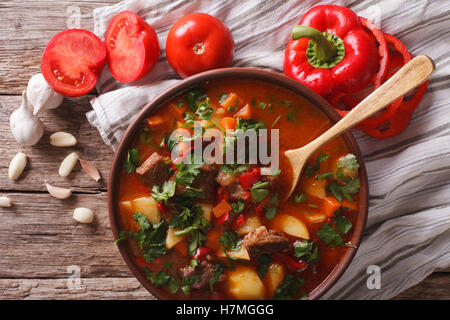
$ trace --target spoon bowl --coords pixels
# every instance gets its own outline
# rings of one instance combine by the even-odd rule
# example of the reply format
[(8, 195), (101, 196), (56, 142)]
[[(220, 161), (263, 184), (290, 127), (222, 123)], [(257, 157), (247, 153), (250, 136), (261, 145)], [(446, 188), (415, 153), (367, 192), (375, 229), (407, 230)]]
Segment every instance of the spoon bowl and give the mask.
[(399, 98), (415, 88), (427, 80), (434, 70), (435, 66), (431, 58), (425, 55), (419, 55), (410, 61), (381, 86), (362, 101), (348, 114), (323, 134), (308, 144), (300, 148), (286, 151), (285, 154), (291, 164), (293, 175), (292, 184), (286, 197), (288, 199), (295, 189), (304, 166), (313, 153), (319, 149), (320, 147), (354, 126), (373, 115)]

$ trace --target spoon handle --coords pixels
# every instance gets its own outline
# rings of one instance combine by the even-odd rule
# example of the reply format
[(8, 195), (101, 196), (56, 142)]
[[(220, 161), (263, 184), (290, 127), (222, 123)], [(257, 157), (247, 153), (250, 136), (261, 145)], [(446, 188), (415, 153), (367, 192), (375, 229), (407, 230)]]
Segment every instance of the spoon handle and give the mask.
[(420, 55), (410, 61), (381, 86), (362, 101), (350, 112), (332, 127), (318, 138), (313, 141), (309, 144), (302, 148), (304, 153), (308, 149), (312, 153), (327, 142), (371, 116), (421, 84), (429, 77), (435, 68), (433, 61), (428, 56)]

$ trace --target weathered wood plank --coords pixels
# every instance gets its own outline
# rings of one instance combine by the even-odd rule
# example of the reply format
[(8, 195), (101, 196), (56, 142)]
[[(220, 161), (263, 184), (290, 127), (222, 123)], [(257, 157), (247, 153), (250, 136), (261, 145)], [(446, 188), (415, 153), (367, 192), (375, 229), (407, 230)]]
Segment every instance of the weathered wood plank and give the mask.
[(14, 1), (0, 1), (0, 13), (2, 23), (0, 27), (0, 94), (19, 94), (25, 88), (29, 78), (34, 74), (40, 72), (40, 60), (44, 49), (49, 40), (57, 33), (63, 30), (76, 25), (75, 20), (78, 10), (80, 10), (79, 27), (93, 31), (93, 22), (92, 9), (116, 3), (119, 1), (110, 0), (90, 1), (73, 1), (67, 0), (49, 1), (28, 1), (14, 0)]
[(393, 299), (398, 300), (450, 300), (450, 273), (433, 273), (427, 278), (423, 281), (417, 285), (405, 291), (398, 295)]
[(100, 300), (107, 299), (130, 299), (134, 300), (139, 299), (156, 299), (145, 290), (135, 278), (93, 278), (83, 279), (82, 277), (80, 287), (74, 286), (73, 279), (0, 279), (0, 285), (1, 299), (41, 299), (52, 300), (57, 299), (61, 300), (66, 299), (96, 299)]
[[(140, 299), (155, 299), (140, 284), (135, 278), (85, 278), (81, 277), (79, 286), (76, 286), (74, 280), (69, 278), (65, 279), (0, 279), (0, 292), (2, 292), (2, 299), (131, 299), (135, 300)], [(442, 300), (446, 300), (450, 299), (450, 275), (442, 273), (435, 273), (419, 284), (413, 287), (396, 297), (397, 300), (420, 300), (425, 299)]]
[[(5, 178), (0, 183), (0, 191), (9, 190), (45, 190), (43, 183), (47, 181), (59, 186), (71, 187), (73, 190), (85, 192), (105, 190), (113, 154), (112, 149), (104, 144), (97, 130), (88, 123), (84, 113), (92, 109), (89, 103), (90, 96), (74, 99), (65, 99), (62, 105), (58, 108), (50, 111), (41, 117), (46, 128), (44, 136), (37, 145), (30, 147), (21, 147), (14, 139), (10, 130), (9, 123), (10, 114), (20, 105), (21, 96), (0, 96), (0, 140), (2, 144), (0, 151), (0, 176)], [(61, 178), (58, 174), (58, 169), (63, 158), (72, 151), (76, 151), (80, 157), (93, 162), (101, 172), (102, 178), (98, 183), (91, 179), (81, 168), (79, 163), (69, 177)], [(19, 151), (24, 151), (29, 157), (28, 165), (19, 180), (11, 181), (6, 179), (10, 160)], [(62, 148), (54, 147), (49, 144), (49, 136), (56, 131), (66, 131), (72, 133), (78, 139), (78, 143), (75, 147)]]
[[(67, 267), (73, 265), (79, 266), (82, 278), (101, 277), (132, 277), (131, 273), (122, 259), (113, 239), (110, 228), (107, 210), (106, 193), (88, 194), (75, 195), (65, 200), (58, 200), (47, 194), (19, 193), (12, 193), (8, 195), (13, 200), (13, 208), (0, 208), (0, 278), (67, 278)], [(95, 218), (92, 224), (82, 224), (77, 222), (72, 218), (73, 210), (79, 206), (91, 208), (95, 211)]]

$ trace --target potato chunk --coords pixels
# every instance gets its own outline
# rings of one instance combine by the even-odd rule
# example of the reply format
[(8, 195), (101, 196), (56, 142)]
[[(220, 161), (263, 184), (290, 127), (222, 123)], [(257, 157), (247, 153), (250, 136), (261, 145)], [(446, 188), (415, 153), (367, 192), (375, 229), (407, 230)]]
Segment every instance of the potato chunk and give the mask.
[(268, 271), (263, 280), (266, 285), (267, 290), (269, 291), (272, 297), (275, 293), (276, 290), (282, 282), (284, 278), (285, 274), (284, 268), (281, 264), (277, 263), (271, 263), (268, 268)]
[(199, 205), (202, 209), (203, 213), (202, 216), (209, 222), (211, 222), (211, 217), (213, 206), (213, 205), (206, 203), (199, 203)]
[(309, 231), (304, 223), (299, 219), (293, 216), (284, 214), (285, 215), (280, 215), (276, 217), (276, 225), (280, 230), (289, 235), (300, 238), (305, 239), (310, 239)]
[(254, 216), (249, 216), (244, 223), (244, 224), (235, 230), (239, 235), (244, 235), (252, 231), (253, 231), (262, 225), (260, 219), (256, 215)]
[(217, 253), (217, 256), (221, 258), (225, 258), (229, 257), (229, 258), (245, 260), (250, 261), (250, 257), (248, 252), (246, 248), (242, 245), (241, 244), (241, 248), (238, 250), (226, 250), (226, 255), (222, 248), (219, 249)]
[(235, 270), (227, 272), (227, 277), (229, 294), (235, 298), (241, 300), (246, 299), (250, 299), (259, 300), (264, 299), (265, 289), (263, 283), (259, 277), (257, 273), (252, 267), (239, 265)]
[(326, 194), (326, 189), (325, 191), (327, 180), (325, 179), (321, 179), (317, 180), (314, 178), (308, 178), (308, 180), (305, 179), (304, 191), (309, 195), (311, 195), (322, 199), (325, 198)]
[(186, 236), (185, 235), (179, 236), (174, 233), (180, 229), (168, 228), (165, 244), (167, 249), (170, 249), (180, 242), (184, 240)]
[(142, 213), (152, 224), (157, 224), (160, 220), (160, 216), (159, 211), (157, 207), (157, 202), (151, 197), (143, 197), (133, 200), (134, 210), (134, 211), (138, 213)]

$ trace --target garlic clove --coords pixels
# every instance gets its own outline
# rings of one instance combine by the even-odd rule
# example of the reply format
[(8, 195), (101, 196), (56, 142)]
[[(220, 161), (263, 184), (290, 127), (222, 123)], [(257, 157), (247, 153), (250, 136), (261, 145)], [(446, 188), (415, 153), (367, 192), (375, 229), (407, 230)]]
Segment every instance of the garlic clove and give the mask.
[(51, 135), (50, 138), (50, 144), (57, 147), (66, 147), (73, 146), (77, 144), (77, 140), (72, 134), (65, 132), (59, 131), (61, 132), (56, 132)]
[(72, 193), (71, 189), (69, 189), (53, 186), (47, 183), (46, 182), (46, 187), (49, 193), (49, 194), (58, 199), (65, 199), (69, 198), (72, 194)]
[(14, 180), (18, 179), (21, 174), (26, 166), (27, 162), (27, 155), (22, 152), (20, 152), (15, 155), (11, 161), (9, 166), (8, 173), (9, 179)]
[(10, 119), (10, 127), (16, 141), (22, 145), (27, 146), (31, 146), (36, 144), (40, 140), (43, 135), (44, 131), (44, 126), (40, 119), (32, 113), (29, 107), (25, 90), (22, 93), (22, 103), (20, 107), (11, 114)]
[(91, 209), (87, 208), (80, 207), (75, 209), (73, 214), (73, 218), (77, 221), (81, 223), (90, 223), (93, 221), (94, 217), (94, 213)]
[(27, 88), (27, 94), (28, 100), (33, 107), (33, 114), (36, 115), (45, 111), (48, 110), (57, 108), (62, 102), (64, 97), (60, 94), (56, 92), (50, 87), (41, 73), (39, 73), (31, 77), (28, 83)]
[(62, 177), (66, 177), (70, 174), (77, 162), (79, 158), (77, 153), (76, 152), (72, 152), (67, 156), (66, 157), (62, 162), (59, 169), (59, 175)]
[(90, 162), (85, 160), (79, 159), (81, 166), (86, 173), (93, 179), (97, 182), (101, 179), (100, 174), (98, 170), (93, 163)]
[(0, 196), (0, 207), (10, 207), (12, 206), (12, 202), (10, 198), (6, 196)]

